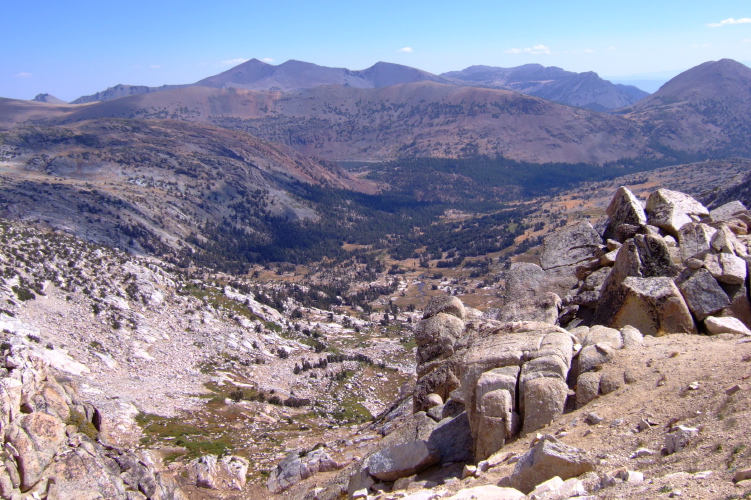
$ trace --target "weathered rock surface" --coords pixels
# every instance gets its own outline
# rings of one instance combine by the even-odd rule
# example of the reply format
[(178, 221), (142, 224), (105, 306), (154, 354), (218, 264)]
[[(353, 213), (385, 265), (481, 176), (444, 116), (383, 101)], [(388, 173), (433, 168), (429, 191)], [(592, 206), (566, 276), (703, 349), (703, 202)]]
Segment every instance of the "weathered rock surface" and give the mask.
[(573, 478), (595, 469), (595, 464), (591, 457), (585, 452), (576, 448), (562, 444), (553, 438), (546, 436), (537, 443), (533, 449), (523, 455), (519, 460), (511, 476), (500, 484), (514, 488), (529, 494), (537, 485), (557, 476), (563, 479)]
[(623, 304), (610, 321), (611, 325), (618, 328), (628, 325), (635, 327), (644, 334), (656, 336), (668, 333), (697, 333), (696, 328), (688, 307), (681, 294), (671, 278), (664, 277), (646, 278), (639, 278), (629, 277), (624, 280), (622, 285), (624, 296)]
[(219, 458), (213, 455), (206, 455), (190, 462), (187, 467), (189, 476), (196, 486), (217, 490), (242, 490), (246, 483), (246, 477), (249, 465), (247, 460), (241, 457), (233, 456), (227, 456)]
[(590, 222), (585, 220), (556, 232), (546, 237), (543, 243), (541, 258), (541, 267), (546, 270), (556, 267), (571, 266), (593, 258), (602, 245), (602, 239), (600, 235), (593, 227)]
[(617, 231), (619, 226), (624, 225), (641, 226), (647, 224), (647, 217), (641, 202), (634, 196), (632, 192), (625, 187), (619, 187), (606, 211), (609, 221), (603, 236), (606, 239), (616, 239), (622, 242), (617, 236)]
[(103, 445), (96, 440), (98, 433), (95, 407), (82, 402), (73, 387), (60, 385), (47, 368), (47, 363), (31, 349), (24, 346), (12, 345), (3, 358), (4, 369), (0, 381), (0, 415), (5, 449), (10, 451), (0, 474), (0, 485), (4, 498), (20, 498), (21, 492), (33, 491), (37, 499), (42, 492), (49, 498), (63, 499), (104, 498), (127, 500), (135, 498), (183, 500), (187, 499), (170, 472), (156, 469), (153, 461), (143, 459), (132, 452)]
[(436, 463), (440, 460), (440, 451), (425, 441), (415, 441), (391, 446), (375, 453), (368, 458), (367, 465), (369, 474), (384, 481), (394, 481), (399, 478), (409, 476), (417, 473)]
[(695, 222), (695, 218), (709, 215), (709, 210), (692, 197), (683, 193), (666, 189), (659, 189), (651, 194), (647, 201), (646, 210), (649, 224), (656, 226), (677, 237), (681, 228), (686, 224), (691, 222)]
[(447, 499), (448, 500), (523, 500), (527, 498), (525, 494), (513, 488), (509, 488), (489, 485), (478, 486), (465, 489)]
[(692, 273), (688, 273), (679, 279), (679, 288), (683, 296), (688, 307), (698, 320), (703, 320), (708, 316), (717, 312), (730, 305), (730, 301), (727, 295), (707, 269), (700, 269)]
[(723, 333), (730, 333), (746, 335), (751, 335), (751, 330), (738, 319), (731, 317), (707, 317), (704, 322), (708, 332), (715, 335)]
[(282, 460), (272, 472), (267, 483), (268, 489), (273, 493), (280, 493), (303, 480), (308, 478), (319, 472), (325, 472), (339, 469), (341, 466), (326, 453), (324, 449), (318, 449), (306, 454), (303, 456), (298, 452), (292, 452), (283, 460)]

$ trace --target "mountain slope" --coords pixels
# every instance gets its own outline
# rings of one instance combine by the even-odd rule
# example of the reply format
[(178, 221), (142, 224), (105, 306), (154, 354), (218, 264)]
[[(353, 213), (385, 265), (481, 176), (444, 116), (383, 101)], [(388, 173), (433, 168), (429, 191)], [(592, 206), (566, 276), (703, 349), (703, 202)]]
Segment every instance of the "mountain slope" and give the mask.
[(722, 152), (726, 155), (737, 154), (751, 154), (751, 119), (751, 68), (729, 59), (704, 63), (680, 74), (668, 82), (656, 93), (623, 110), (624, 115), (640, 123), (651, 136), (654, 143), (659, 147), (702, 154)]
[(374, 190), (370, 183), (353, 178), (333, 165), (305, 157), (284, 146), (265, 142), (243, 133), (195, 123), (164, 120), (147, 121), (100, 119), (59, 126), (27, 126), (2, 136), (0, 216), (46, 224), (90, 241), (152, 254), (185, 252), (194, 259), (212, 261), (218, 252), (227, 252), (230, 231), (236, 231), (261, 247), (272, 239), (275, 225), (287, 221), (319, 219), (315, 205), (294, 195), (304, 184), (369, 192)]
[(607, 111), (627, 106), (649, 95), (634, 86), (616, 85), (602, 79), (594, 72), (577, 73), (566, 71), (557, 67), (547, 67), (537, 64), (529, 64), (518, 67), (505, 68), (486, 66), (472, 66), (460, 71), (447, 72), (440, 75), (458, 83), (494, 88), (508, 89), (565, 104), (600, 111)]
[(431, 82), (417, 82), (373, 89), (325, 86), (295, 93), (270, 92), (194, 87), (128, 97), (75, 109), (64, 120), (73, 121), (103, 117), (141, 118), (172, 118), (204, 122), (245, 131), (264, 139), (289, 145), (302, 153), (333, 160), (384, 160), (407, 156), (461, 157), (481, 154), (534, 162), (587, 162), (598, 163), (637, 156), (646, 152), (646, 141), (632, 124), (625, 119), (561, 105), (541, 99), (503, 90), (447, 85)]

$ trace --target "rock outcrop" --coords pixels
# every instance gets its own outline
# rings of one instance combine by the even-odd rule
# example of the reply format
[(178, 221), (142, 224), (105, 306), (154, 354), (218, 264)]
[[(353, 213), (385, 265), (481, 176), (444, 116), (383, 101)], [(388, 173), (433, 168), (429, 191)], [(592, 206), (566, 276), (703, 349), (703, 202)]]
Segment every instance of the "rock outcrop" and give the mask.
[(49, 370), (47, 363), (30, 348), (23, 346), (12, 346), (3, 353), (3, 367), (0, 371), (0, 427), (3, 431), (4, 448), (7, 452), (0, 474), (0, 497), (5, 499), (18, 498), (23, 494), (35, 498), (76, 499), (87, 498), (188, 500), (170, 471), (158, 469), (146, 451), (136, 453), (106, 445), (98, 441), (99, 414), (95, 407), (83, 402), (71, 386), (60, 384)]

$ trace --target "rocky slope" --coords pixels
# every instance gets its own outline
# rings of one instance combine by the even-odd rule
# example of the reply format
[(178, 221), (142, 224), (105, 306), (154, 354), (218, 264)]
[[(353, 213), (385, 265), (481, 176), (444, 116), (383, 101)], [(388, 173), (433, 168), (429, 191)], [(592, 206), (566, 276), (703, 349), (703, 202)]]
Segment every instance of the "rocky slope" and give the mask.
[[(496, 313), (482, 315), (449, 295), (433, 300), (424, 311), (423, 320), (415, 329), (417, 348), (417, 382), (412, 396), (413, 414), (402, 418), (400, 426), (381, 431), (387, 437), (360, 460), (307, 498), (334, 498), (346, 490), (351, 498), (470, 498), (481, 493), (490, 498), (575, 498), (595, 494), (600, 498), (633, 498), (660, 493), (717, 498), (747, 491), (751, 472), (745, 445), (738, 444), (727, 454), (723, 445), (744, 441), (739, 426), (749, 394), (742, 363), (751, 359), (751, 322), (747, 272), (749, 211), (736, 202), (709, 211), (690, 196), (661, 188), (651, 193), (645, 206), (622, 186), (607, 209), (609, 217), (601, 235), (585, 220), (545, 238), (539, 266), (528, 263), (512, 264), (506, 279), (507, 304)], [(276, 479), (286, 471), (283, 462), (272, 475), (269, 488), (280, 489)], [(457, 462), (471, 463), (459, 474), (451, 465)], [(695, 403), (688, 409), (681, 399)]]
[(529, 64), (517, 67), (505, 68), (486, 66), (472, 66), (460, 71), (453, 71), (440, 75), (449, 79), (466, 84), (486, 87), (507, 89), (565, 104), (600, 111), (609, 111), (628, 106), (650, 95), (634, 86), (618, 85), (602, 79), (595, 72), (577, 73), (571, 72), (555, 67), (547, 67), (537, 64)]

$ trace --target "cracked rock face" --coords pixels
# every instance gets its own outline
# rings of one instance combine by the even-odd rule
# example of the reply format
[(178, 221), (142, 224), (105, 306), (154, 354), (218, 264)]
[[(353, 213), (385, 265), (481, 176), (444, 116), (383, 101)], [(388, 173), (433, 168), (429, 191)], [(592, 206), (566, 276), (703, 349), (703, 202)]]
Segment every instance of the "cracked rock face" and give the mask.
[[(559, 327), (541, 322), (516, 322), (506, 323), (491, 320), (464, 324), (462, 329), (454, 336), (452, 345), (439, 344), (438, 352), (430, 361), (424, 362), (418, 348), (418, 378), (414, 398), (415, 411), (429, 410), (431, 396), (437, 395), (444, 399), (463, 406), (469, 419), (476, 460), (482, 460), (502, 447), (508, 439), (522, 431), (531, 432), (545, 425), (563, 411), (568, 391), (566, 380), (571, 365), (573, 342), (570, 334)], [(420, 331), (435, 318), (444, 315), (439, 313), (424, 320), (415, 330)]]

